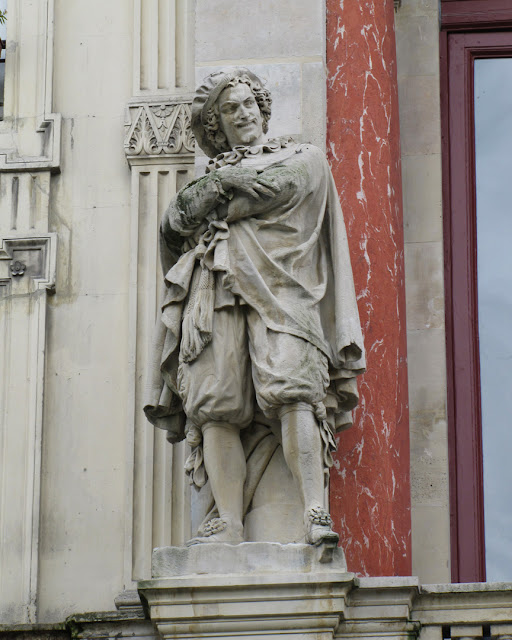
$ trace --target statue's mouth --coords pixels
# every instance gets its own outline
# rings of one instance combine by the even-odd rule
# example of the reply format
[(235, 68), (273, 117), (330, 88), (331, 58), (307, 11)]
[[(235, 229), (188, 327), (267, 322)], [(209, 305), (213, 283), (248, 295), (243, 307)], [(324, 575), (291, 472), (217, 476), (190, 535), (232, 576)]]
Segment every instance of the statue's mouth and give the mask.
[(236, 125), (237, 128), (240, 129), (248, 127), (252, 125), (256, 124), (256, 122), (255, 120), (251, 120), (251, 121), (241, 123)]

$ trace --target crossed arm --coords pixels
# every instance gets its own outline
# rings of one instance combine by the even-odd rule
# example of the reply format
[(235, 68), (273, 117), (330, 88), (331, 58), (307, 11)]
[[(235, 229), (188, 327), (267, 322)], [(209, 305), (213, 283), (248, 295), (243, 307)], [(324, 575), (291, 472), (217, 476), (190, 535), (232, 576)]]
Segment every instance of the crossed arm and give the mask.
[[(187, 247), (195, 246), (195, 241), (207, 228), (212, 219), (224, 219), (229, 222), (260, 215), (278, 207), (288, 208), (314, 188), (316, 174), (320, 175), (311, 163), (311, 155), (296, 153), (285, 164), (281, 163), (269, 165), (264, 170), (237, 166), (227, 166), (214, 171), (184, 187), (171, 202), (162, 221), (161, 236), (175, 257), (174, 262)], [(183, 243), (187, 238), (191, 241)]]
[(215, 171), (191, 183), (179, 192), (168, 208), (165, 216), (171, 229), (183, 237), (187, 237), (195, 233), (210, 213), (237, 197), (242, 196), (255, 203), (263, 200), (267, 201), (275, 196), (279, 191), (279, 185), (274, 181), (265, 177), (262, 173), (254, 169), (237, 167), (226, 167)]

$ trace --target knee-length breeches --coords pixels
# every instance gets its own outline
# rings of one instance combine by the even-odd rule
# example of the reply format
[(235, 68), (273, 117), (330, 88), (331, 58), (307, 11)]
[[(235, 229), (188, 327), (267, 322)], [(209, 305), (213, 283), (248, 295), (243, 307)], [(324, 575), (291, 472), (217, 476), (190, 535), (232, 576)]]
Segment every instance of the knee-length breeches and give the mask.
[(300, 402), (314, 406), (324, 400), (329, 382), (327, 357), (313, 345), (302, 338), (268, 329), (257, 312), (250, 307), (238, 305), (217, 310), (214, 314), (212, 340), (193, 362), (180, 362), (178, 376), (179, 391), (187, 419), (199, 428), (210, 422), (226, 422), (243, 429), (252, 422), (256, 402), (267, 418), (275, 418), (281, 406)]

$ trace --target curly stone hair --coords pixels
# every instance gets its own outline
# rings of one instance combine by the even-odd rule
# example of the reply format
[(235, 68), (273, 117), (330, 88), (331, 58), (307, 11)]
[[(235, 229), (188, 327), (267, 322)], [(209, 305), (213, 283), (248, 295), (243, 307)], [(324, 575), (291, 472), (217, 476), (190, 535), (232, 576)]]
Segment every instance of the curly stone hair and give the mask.
[[(260, 110), (263, 121), (262, 127), (264, 133), (268, 133), (268, 125), (271, 115), (271, 108), (272, 100), (270, 92), (259, 83), (255, 82), (248, 75), (242, 75), (236, 77), (227, 84), (225, 88), (232, 87), (239, 83), (246, 84), (251, 89)], [(207, 112), (202, 124), (207, 138), (218, 151), (219, 154), (231, 150), (226, 137), (220, 126), (218, 107), (215, 103)]]

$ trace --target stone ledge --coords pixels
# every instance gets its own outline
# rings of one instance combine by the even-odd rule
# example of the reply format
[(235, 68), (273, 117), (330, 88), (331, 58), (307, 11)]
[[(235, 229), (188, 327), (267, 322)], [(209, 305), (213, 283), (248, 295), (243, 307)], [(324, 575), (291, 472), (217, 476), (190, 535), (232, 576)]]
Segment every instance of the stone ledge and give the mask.
[(322, 561), (322, 550), (306, 544), (284, 544), (265, 542), (246, 542), (238, 545), (231, 545), (223, 543), (200, 544), (189, 547), (165, 547), (154, 549), (152, 559), (152, 578), (174, 578), (197, 575), (206, 576), (216, 575), (247, 576), (255, 574), (259, 577), (269, 574), (275, 575), (283, 573), (301, 575), (315, 573), (347, 573), (345, 557), (342, 548), (335, 548), (331, 562)]
[(322, 551), (309, 545), (252, 542), (233, 545), (213, 543), (188, 547), (171, 547), (156, 549), (153, 553), (153, 579), (138, 582), (139, 592), (147, 613), (163, 638), (246, 637), (265, 639), (277, 638), (284, 634), (293, 634), (298, 638), (331, 639), (343, 616), (346, 598), (353, 587), (354, 575), (347, 572), (343, 551), (338, 548), (334, 550), (331, 562), (321, 562)]
[(277, 575), (274, 583), (270, 574), (265, 575), (263, 581), (255, 574), (246, 577), (245, 584), (242, 577), (235, 579), (228, 575), (204, 576), (150, 580), (139, 583), (139, 590), (147, 611), (163, 640), (179, 638), (230, 637), (272, 640), (286, 634), (293, 634), (298, 639), (331, 640), (343, 616), (346, 596), (352, 587), (352, 574), (331, 572), (319, 575), (311, 574), (288, 575), (288, 582), (284, 581), (285, 575)]

